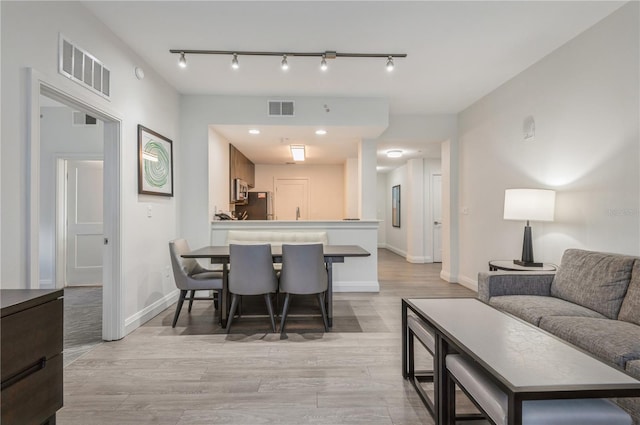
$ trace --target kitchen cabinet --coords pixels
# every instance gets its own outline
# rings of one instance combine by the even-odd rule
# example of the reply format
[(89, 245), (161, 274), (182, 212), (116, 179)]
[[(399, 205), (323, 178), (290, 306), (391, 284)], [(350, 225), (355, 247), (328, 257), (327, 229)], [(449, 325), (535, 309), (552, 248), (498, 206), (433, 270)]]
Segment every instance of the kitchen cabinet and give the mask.
[(3, 425), (55, 424), (56, 411), (63, 406), (63, 290), (1, 290), (0, 348), (1, 376), (1, 421)]
[(248, 159), (245, 155), (232, 145), (230, 143), (229, 159), (230, 181), (236, 178), (244, 181), (248, 184), (249, 188), (255, 188), (255, 164)]

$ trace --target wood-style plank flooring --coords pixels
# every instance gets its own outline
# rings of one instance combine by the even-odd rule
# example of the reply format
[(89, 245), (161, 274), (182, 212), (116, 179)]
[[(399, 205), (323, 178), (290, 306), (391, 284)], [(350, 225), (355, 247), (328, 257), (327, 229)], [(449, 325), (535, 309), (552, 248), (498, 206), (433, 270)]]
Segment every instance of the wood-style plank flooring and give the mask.
[(411, 264), (389, 251), (379, 250), (379, 293), (339, 293), (335, 295), (334, 330), (323, 334), (320, 318), (292, 317), (287, 339), (266, 331), (269, 326), (267, 317), (241, 317), (234, 333), (227, 335), (213, 322), (211, 301), (196, 302), (190, 315), (184, 308), (177, 328), (171, 329), (174, 307), (170, 308), (122, 340), (100, 344), (64, 368), (64, 407), (58, 412), (58, 424), (119, 424), (160, 424), (175, 425), (198, 424), (368, 424), (372, 425), (429, 424), (433, 422), (412, 387), (401, 375), (401, 297), (468, 297), (476, 294), (461, 286), (445, 282), (439, 279), (440, 264)]

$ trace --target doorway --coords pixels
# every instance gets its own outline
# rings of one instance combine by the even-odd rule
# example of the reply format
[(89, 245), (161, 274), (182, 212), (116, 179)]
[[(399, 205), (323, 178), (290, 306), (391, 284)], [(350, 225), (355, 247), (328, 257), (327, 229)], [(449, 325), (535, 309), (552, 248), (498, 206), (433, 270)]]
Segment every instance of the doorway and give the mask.
[(309, 182), (307, 178), (285, 179), (276, 178), (274, 183), (275, 191), (275, 220), (307, 220), (309, 217), (309, 192), (308, 190)]
[(62, 237), (57, 246), (56, 258), (63, 278), (57, 284), (65, 287), (76, 286), (102, 286), (103, 263), (103, 160), (65, 159), (58, 162), (62, 168), (64, 191), (57, 194), (57, 203), (63, 219), (59, 221), (63, 228), (58, 230), (57, 234)]
[(121, 339), (125, 333), (123, 310), (121, 269), (120, 264), (120, 158), (121, 118), (103, 108), (100, 101), (79, 90), (71, 89), (67, 92), (56, 87), (48, 81), (46, 77), (33, 69), (28, 69), (29, 88), (28, 93), (28, 107), (29, 174), (29, 194), (28, 257), (28, 287), (35, 290), (41, 286), (40, 273), (40, 237), (47, 229), (41, 229), (40, 221), (41, 177), (42, 154), (41, 149), (41, 129), (40, 104), (42, 98), (49, 98), (67, 107), (101, 120), (104, 124), (102, 131), (103, 139), (103, 196), (102, 213), (104, 222), (103, 231), (104, 236), (101, 248), (103, 266), (102, 273), (102, 304), (101, 309), (102, 327), (101, 331), (102, 339), (107, 341)]
[(433, 240), (433, 263), (442, 263), (442, 178), (441, 174), (434, 174), (432, 177), (432, 186), (431, 190), (432, 196)]

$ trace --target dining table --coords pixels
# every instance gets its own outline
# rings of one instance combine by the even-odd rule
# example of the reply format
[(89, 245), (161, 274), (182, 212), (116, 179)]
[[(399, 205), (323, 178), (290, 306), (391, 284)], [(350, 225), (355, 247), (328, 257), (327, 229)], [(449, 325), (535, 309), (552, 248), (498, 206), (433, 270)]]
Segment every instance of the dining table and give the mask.
[[(221, 326), (226, 328), (229, 308), (229, 301), (228, 279), (230, 258), (229, 245), (221, 245), (219, 246), (207, 246), (196, 249), (182, 255), (183, 258), (205, 259), (210, 261), (211, 264), (222, 264), (223, 280), (222, 300), (219, 300)], [(333, 263), (344, 263), (345, 258), (358, 257), (369, 257), (371, 254), (363, 248), (357, 245), (324, 245), (323, 249), (324, 261), (326, 266), (328, 278), (328, 287), (325, 301), (329, 328), (333, 326)], [(281, 245), (271, 245), (272, 258), (274, 263), (282, 263), (282, 249)]]

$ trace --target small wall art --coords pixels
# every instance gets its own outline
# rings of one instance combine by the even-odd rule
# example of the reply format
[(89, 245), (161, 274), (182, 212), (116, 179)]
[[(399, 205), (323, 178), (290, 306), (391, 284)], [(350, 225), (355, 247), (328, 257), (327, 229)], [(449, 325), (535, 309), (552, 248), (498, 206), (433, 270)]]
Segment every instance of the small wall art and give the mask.
[(173, 164), (172, 141), (165, 137), (141, 125), (138, 125), (138, 193), (173, 197)]
[(392, 227), (401, 227), (401, 222), (400, 218), (401, 214), (401, 185), (397, 185), (392, 187)]

